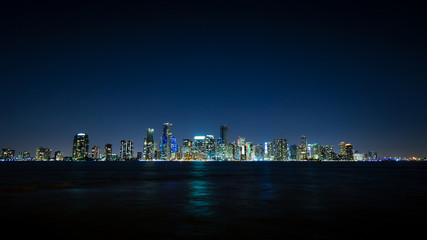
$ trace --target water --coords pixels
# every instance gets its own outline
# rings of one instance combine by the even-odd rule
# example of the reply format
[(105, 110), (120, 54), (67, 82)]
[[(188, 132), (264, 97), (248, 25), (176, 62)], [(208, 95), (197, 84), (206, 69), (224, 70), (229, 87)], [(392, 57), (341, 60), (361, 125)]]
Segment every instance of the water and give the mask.
[(1, 162), (0, 167), (0, 212), (2, 220), (2, 230), (10, 231), (16, 237), (36, 237), (70, 239), (129, 238), (162, 239), (221, 239), (230, 237), (244, 239), (361, 239), (377, 237), (398, 237), (413, 238), (418, 234), (422, 234), (427, 214), (427, 162), (358, 162), (354, 163), (290, 162)]

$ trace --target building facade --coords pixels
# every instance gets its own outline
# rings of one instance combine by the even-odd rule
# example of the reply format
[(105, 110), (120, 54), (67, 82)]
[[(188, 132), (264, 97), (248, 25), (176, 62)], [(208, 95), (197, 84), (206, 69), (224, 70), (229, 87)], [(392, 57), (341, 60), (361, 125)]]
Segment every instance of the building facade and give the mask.
[(72, 156), (73, 160), (84, 160), (88, 159), (89, 155), (89, 137), (87, 134), (83, 133), (79, 133), (74, 136), (73, 147)]

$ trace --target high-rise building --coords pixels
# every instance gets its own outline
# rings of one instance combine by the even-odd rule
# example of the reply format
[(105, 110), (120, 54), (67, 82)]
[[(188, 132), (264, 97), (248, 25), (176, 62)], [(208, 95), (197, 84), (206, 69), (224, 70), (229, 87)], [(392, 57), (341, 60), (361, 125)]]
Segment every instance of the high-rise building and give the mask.
[(347, 155), (346, 154), (346, 152), (345, 147), (346, 143), (342, 141), (339, 145), (339, 154), (343, 156)]
[(178, 146), (176, 142), (176, 138), (174, 137), (172, 137), (171, 140), (171, 153), (177, 153), (178, 151)]
[(243, 159), (241, 157), (241, 147), (239, 147), (239, 146), (236, 142), (232, 142), (234, 143), (231, 143), (233, 147), (233, 149), (234, 157), (233, 155), (234, 160), (239, 160)]
[(153, 160), (155, 156), (154, 157), (155, 153), (154, 134), (154, 129), (150, 128), (147, 128), (147, 136), (145, 137), (144, 146), (144, 158), (147, 160)]
[(168, 122), (163, 124), (163, 134), (161, 140), (161, 157), (164, 159), (170, 159), (172, 150), (171, 152), (172, 145), (171, 140), (172, 142), (172, 123), (171, 123)]
[(213, 135), (206, 135), (205, 140), (206, 155), (207, 159), (214, 159), (215, 157), (215, 150), (216, 144), (215, 139)]
[(325, 156), (324, 160), (335, 160), (334, 157), (335, 153), (334, 155), (333, 149), (333, 145), (325, 145)]
[(297, 161), (309, 160), (308, 159), (307, 148), (302, 144), (301, 145), (297, 147)]
[(258, 144), (254, 146), (254, 158), (253, 160), (261, 161), (264, 160), (264, 148), (262, 144)]
[(246, 142), (246, 160), (251, 160), (255, 158), (255, 153), (254, 151), (252, 142)]
[(112, 161), (112, 144), (106, 144), (104, 149), (104, 153), (105, 161)]
[(184, 154), (187, 153), (191, 153), (192, 147), (192, 143), (191, 139), (183, 139), (182, 151), (180, 151)]
[(206, 146), (205, 142), (206, 136), (195, 136), (193, 142), (193, 146), (192, 150), (194, 160), (195, 159), (205, 159), (207, 154), (206, 151)]
[(87, 159), (89, 156), (89, 137), (87, 134), (83, 133), (79, 133), (74, 136), (73, 146), (72, 157), (75, 160), (80, 160)]
[(291, 160), (296, 160), (297, 158), (297, 150), (298, 146), (295, 144), (291, 145), (290, 144), (289, 151), (289, 156)]
[(234, 150), (235, 150), (234, 148), (234, 144), (230, 143), (229, 143), (225, 145), (225, 160), (234, 160), (235, 153)]
[(237, 142), (237, 145), (239, 149), (239, 154), (240, 160), (244, 160), (248, 159), (246, 157), (246, 142), (244, 137), (240, 137), (240, 135)]
[(354, 160), (353, 145), (348, 143), (349, 144), (345, 144), (345, 159), (348, 160)]
[(280, 161), (287, 160), (287, 140), (285, 139), (274, 139), (273, 152), (273, 156), (275, 161)]
[(4, 148), (3, 147), (2, 152), (1, 158), (4, 159), (8, 159), (10, 160), (14, 158), (15, 150), (8, 148)]
[(302, 136), (301, 139), (301, 144), (305, 147), (306, 151), (308, 147), (307, 138), (306, 136)]
[(131, 140), (121, 140), (120, 155), (120, 159), (123, 160), (129, 160), (133, 159), (134, 156), (133, 155), (134, 148), (133, 141)]
[(220, 127), (220, 139), (226, 144), (230, 143), (229, 142), (229, 127), (226, 125), (224, 125)]
[(313, 144), (307, 144), (307, 152), (308, 158), (313, 158)]
[(314, 142), (311, 146), (311, 158), (313, 158), (315, 160), (323, 160), (321, 154), (321, 146), (319, 144), (315, 143)]
[(220, 160), (226, 160), (226, 148), (227, 144), (225, 144), (225, 142), (220, 139), (219, 138), (216, 145), (215, 154), (215, 159)]
[(48, 161), (50, 159), (51, 149), (46, 148), (42, 147), (38, 147), (40, 148), (37, 148), (36, 153), (36, 160), (41, 161)]
[(273, 145), (271, 141), (269, 142), (265, 142), (264, 145), (264, 160), (273, 160)]
[(91, 158), (94, 159), (100, 159), (100, 147), (96, 146), (93, 146), (91, 150)]

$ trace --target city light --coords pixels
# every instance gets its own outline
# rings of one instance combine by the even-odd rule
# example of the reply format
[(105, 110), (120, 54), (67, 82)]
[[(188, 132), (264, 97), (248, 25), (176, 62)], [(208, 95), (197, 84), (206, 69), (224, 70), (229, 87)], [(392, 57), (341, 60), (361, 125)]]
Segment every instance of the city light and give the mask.
[[(154, 140), (154, 128), (148, 128), (142, 144), (142, 151), (134, 151), (140, 145), (132, 140), (121, 140), (118, 148), (113, 148), (113, 144), (107, 143), (103, 148), (105, 152), (101, 153), (101, 147), (97, 146), (89, 147), (89, 135), (85, 133), (79, 133), (74, 136), (72, 156), (64, 156), (63, 151), (53, 151), (49, 148), (43, 147), (37, 147), (35, 157), (31, 157), (28, 151), (19, 152), (16, 156), (14, 148), (2, 148), (0, 161), (324, 161), (335, 161), (425, 161), (427, 158), (411, 157), (380, 157), (378, 153), (373, 151), (362, 153), (356, 150), (352, 144), (343, 141), (339, 143), (338, 148), (334, 151), (333, 145), (321, 145), (317, 143), (309, 143), (307, 136), (301, 136), (300, 144), (288, 144), (287, 139), (279, 138), (259, 144), (254, 143), (241, 136), (235, 141), (229, 141), (229, 128), (226, 124), (220, 127), (220, 136), (216, 140), (213, 134), (194, 136), (193, 140), (185, 137), (182, 141), (182, 145), (179, 145), (177, 139), (173, 134), (172, 128), (173, 124), (168, 122), (163, 124), (163, 130), (158, 144)], [(120, 151), (113, 154), (113, 150)]]

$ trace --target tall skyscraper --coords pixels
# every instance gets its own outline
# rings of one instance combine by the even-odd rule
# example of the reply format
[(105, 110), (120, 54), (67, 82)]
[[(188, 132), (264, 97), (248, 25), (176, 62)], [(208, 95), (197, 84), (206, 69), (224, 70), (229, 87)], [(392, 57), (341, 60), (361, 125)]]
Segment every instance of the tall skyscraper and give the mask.
[(302, 136), (301, 139), (301, 143), (305, 148), (306, 150), (308, 146), (307, 143), (308, 145), (307, 141), (307, 137), (306, 136)]
[(307, 148), (302, 144), (301, 145), (297, 147), (297, 161), (309, 160), (308, 159)]
[(240, 160), (244, 160), (248, 159), (246, 157), (246, 141), (244, 137), (240, 137), (240, 135), (237, 141), (237, 145), (239, 149), (239, 154)]
[(220, 139), (226, 144), (230, 143), (229, 142), (229, 127), (226, 125), (224, 125), (220, 127)]
[(207, 153), (206, 157), (209, 159), (213, 159), (215, 156), (215, 148), (216, 144), (215, 143), (215, 139), (213, 135), (206, 135), (205, 139), (206, 155)]
[(155, 155), (154, 142), (154, 129), (150, 128), (147, 128), (147, 136), (145, 137), (144, 146), (144, 157), (146, 160), (150, 160), (154, 159)]
[(206, 136), (195, 136), (193, 142), (193, 158), (196, 159), (202, 159), (206, 158), (206, 146), (205, 142)]
[(133, 159), (133, 152), (134, 148), (133, 141), (131, 140), (121, 140), (120, 157), (120, 159), (125, 160), (129, 160)]
[(191, 139), (183, 139), (182, 152), (183, 153), (191, 153), (192, 146), (192, 142)]
[(295, 144), (291, 145), (290, 144), (289, 150), (290, 154), (288, 155), (290, 155), (290, 159), (292, 160), (296, 160), (297, 158), (297, 150), (298, 146)]
[(311, 149), (310, 148), (311, 152), (311, 157), (315, 160), (323, 160), (321, 153), (322, 146), (316, 143), (313, 143)]
[(280, 161), (287, 160), (287, 140), (285, 139), (274, 139), (273, 152), (275, 162), (276, 161)]
[(334, 158), (333, 145), (326, 145), (325, 148), (325, 155), (326, 155), (324, 159), (327, 160), (334, 160)]
[(36, 160), (41, 161), (48, 161), (50, 159), (51, 149), (46, 148), (42, 147), (40, 147), (36, 149)]
[(254, 146), (254, 158), (253, 160), (261, 161), (264, 160), (264, 148), (262, 144), (258, 144)]
[(354, 160), (353, 145), (348, 143), (349, 144), (345, 144), (345, 159), (348, 160)]
[(343, 156), (347, 155), (346, 154), (346, 152), (345, 147), (346, 143), (342, 141), (339, 145), (339, 149), (340, 153), (339, 154)]
[(176, 139), (175, 137), (171, 137), (171, 153), (177, 153), (178, 151), (178, 144), (176, 143)]
[(105, 161), (111, 161), (112, 159), (112, 144), (106, 144), (105, 146), (104, 153)]
[(252, 142), (246, 142), (246, 160), (253, 160), (251, 159), (255, 158), (255, 151), (254, 151)]
[(163, 124), (163, 133), (161, 141), (161, 157), (164, 159), (169, 159), (171, 155), (171, 151), (172, 145), (171, 140), (172, 142), (172, 123), (171, 123), (168, 122)]
[(264, 145), (264, 159), (267, 160), (273, 160), (273, 145), (271, 141), (269, 142), (265, 142)]
[(72, 157), (75, 160), (83, 160), (88, 158), (89, 156), (89, 137), (87, 134), (83, 133), (79, 133), (74, 136), (73, 146)]

